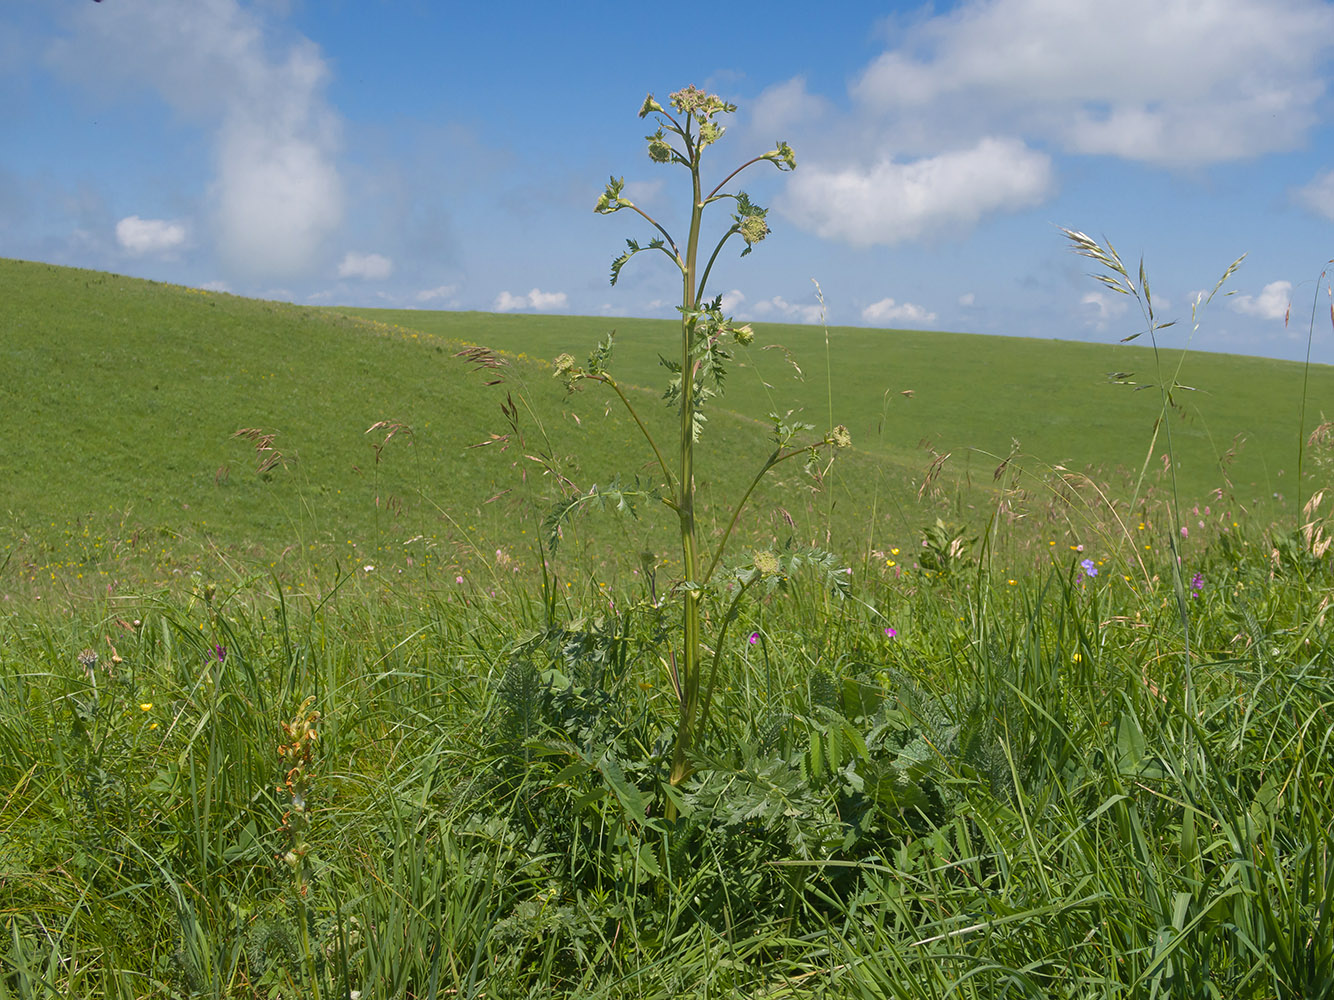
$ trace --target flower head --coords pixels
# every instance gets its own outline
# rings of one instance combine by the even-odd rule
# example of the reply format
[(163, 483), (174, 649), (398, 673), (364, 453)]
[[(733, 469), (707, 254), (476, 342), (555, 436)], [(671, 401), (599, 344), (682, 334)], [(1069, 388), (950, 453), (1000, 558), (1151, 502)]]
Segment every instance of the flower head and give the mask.
[(1085, 573), (1090, 577), (1095, 577), (1098, 575), (1098, 571), (1093, 560), (1085, 558), (1080, 564)]
[(738, 225), (738, 230), (742, 238), (749, 246), (761, 241), (769, 234), (770, 230), (764, 215), (759, 213), (748, 215), (741, 219)]
[(892, 627), (886, 627), (884, 630), (884, 634), (889, 638), (895, 638), (898, 634), (896, 629)]
[(756, 644), (759, 640), (760, 636), (757, 631), (751, 633), (748, 638), (748, 643), (752, 645)]
[(650, 159), (656, 163), (670, 163), (672, 158), (672, 149), (661, 128), (654, 135), (646, 137), (648, 141), (648, 151)]
[(661, 112), (665, 109), (656, 101), (650, 92), (646, 98), (639, 112), (639, 117), (642, 118), (653, 112)]
[(796, 165), (794, 152), (788, 143), (781, 140), (774, 149), (765, 154), (763, 158), (772, 162), (781, 170), (794, 170)]

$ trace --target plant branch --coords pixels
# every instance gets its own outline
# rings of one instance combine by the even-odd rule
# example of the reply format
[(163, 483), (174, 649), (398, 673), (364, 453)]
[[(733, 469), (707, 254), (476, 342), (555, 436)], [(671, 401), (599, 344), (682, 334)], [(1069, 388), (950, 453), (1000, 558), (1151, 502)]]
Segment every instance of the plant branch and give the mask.
[(671, 247), (675, 255), (675, 259), (679, 267), (680, 261), (680, 256), (679, 251), (675, 242), (668, 231), (654, 219), (632, 202), (626, 200), (621, 203), (636, 212), (660, 232)]
[(719, 241), (708, 261), (699, 282), (696, 293), (696, 301), (703, 301), (704, 293), (712, 267), (724, 245), (731, 236), (740, 232), (740, 227), (734, 224)]
[(769, 457), (754, 477), (750, 485), (738, 503), (726, 530), (716, 549), (712, 560), (701, 581), (701, 585), (707, 584), (718, 564), (732, 532), (746, 503), (756, 487), (767, 472), (778, 464), (791, 458), (809, 452), (811, 448), (796, 448), (784, 453), (780, 447)]
[(675, 488), (675, 483), (670, 470), (653, 437), (641, 419), (636, 410), (621, 389), (617, 382), (611, 376), (590, 374), (583, 377), (606, 384), (614, 391), (634, 420), (653, 452), (670, 490)]
[(762, 156), (757, 156), (739, 166), (728, 175), (713, 189), (705, 200), (705, 203), (711, 202), (721, 189), (732, 179), (744, 170), (755, 163), (765, 160), (768, 157)]
[(725, 638), (728, 627), (735, 616), (735, 610), (742, 597), (754, 582), (762, 578), (757, 572), (754, 577), (741, 585), (724, 615), (717, 639), (712, 662), (703, 700), (697, 730), (701, 734), (706, 732), (722, 651), (725, 645)]

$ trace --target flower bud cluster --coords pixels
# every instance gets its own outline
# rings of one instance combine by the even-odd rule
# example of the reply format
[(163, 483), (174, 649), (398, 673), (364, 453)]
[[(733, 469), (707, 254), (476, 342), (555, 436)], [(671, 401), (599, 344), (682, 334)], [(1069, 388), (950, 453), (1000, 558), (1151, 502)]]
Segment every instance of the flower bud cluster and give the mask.
[(693, 115), (697, 120), (705, 121), (720, 113), (731, 113), (736, 111), (736, 105), (725, 102), (720, 98), (691, 85), (670, 95), (670, 102), (681, 114)]
[(739, 233), (747, 245), (753, 245), (763, 240), (770, 232), (768, 225), (763, 214), (754, 214), (742, 218), (739, 223)]
[(320, 712), (309, 710), (315, 699), (312, 695), (303, 702), (292, 722), (281, 722), (285, 740), (277, 749), (278, 757), (292, 764), (277, 791), (289, 795), (290, 804), (280, 831), (289, 837), (289, 849), (278, 857), (294, 869), (298, 868), (309, 850), (305, 835), (311, 824), (310, 792), (313, 782), (313, 745), (319, 739), (317, 726), (321, 716)]
[(655, 134), (647, 137), (649, 157), (653, 162), (665, 164), (671, 162), (673, 150), (668, 142), (662, 129), (658, 129)]
[(624, 178), (611, 177), (608, 182), (604, 191), (599, 197), (595, 206), (595, 212), (601, 214), (610, 214), (624, 207), (631, 207), (632, 203), (621, 196), (624, 188)]
[(762, 158), (774, 163), (781, 170), (795, 170), (796, 165), (794, 152), (789, 144), (784, 141), (779, 141), (775, 149), (764, 154)]

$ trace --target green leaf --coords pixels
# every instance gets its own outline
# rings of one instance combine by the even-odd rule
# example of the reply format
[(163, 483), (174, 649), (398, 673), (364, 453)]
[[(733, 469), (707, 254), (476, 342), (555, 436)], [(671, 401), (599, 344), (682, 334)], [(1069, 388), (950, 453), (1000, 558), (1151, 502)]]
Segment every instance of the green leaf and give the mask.
[(619, 802), (626, 816), (642, 826), (646, 821), (646, 800), (642, 791), (628, 781), (620, 764), (615, 758), (605, 754), (598, 762), (598, 769)]

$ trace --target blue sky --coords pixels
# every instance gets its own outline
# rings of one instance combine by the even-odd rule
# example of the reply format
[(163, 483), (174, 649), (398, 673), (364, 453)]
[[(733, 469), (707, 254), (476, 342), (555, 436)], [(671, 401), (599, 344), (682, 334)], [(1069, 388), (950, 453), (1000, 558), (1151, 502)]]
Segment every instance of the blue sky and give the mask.
[(634, 199), (674, 230), (689, 211), (685, 172), (647, 160), (641, 101), (696, 83), (740, 106), (705, 163), (713, 178), (784, 139), (794, 146), (799, 168), (789, 175), (762, 163), (741, 175), (741, 186), (770, 210), (771, 237), (744, 261), (732, 254), (716, 268), (713, 287), (739, 319), (818, 322), (817, 279), (831, 324), (950, 330), (1112, 342), (1143, 328), (1134, 302), (1107, 294), (1063, 246), (1060, 225), (1110, 239), (1130, 263), (1144, 257), (1160, 316), (1180, 321), (1163, 342), (1181, 344), (1191, 329), (1191, 301), (1242, 254), (1249, 255), (1228, 289), (1200, 314), (1195, 348), (1300, 359), (1315, 308), (1314, 360), (1334, 363), (1325, 262), (1334, 255), (1334, 4), (1310, 0), (986, 0), (928, 5), (748, 3), (690, 7), (688, 20), (657, 4), (460, 4), (407, 0), (5, 0), (0, 22), (0, 254), (306, 303), (671, 317), (679, 294), (665, 260), (637, 258), (613, 289), (607, 268), (626, 238), (649, 235), (626, 213), (604, 219), (591, 210), (609, 175), (624, 176)]

